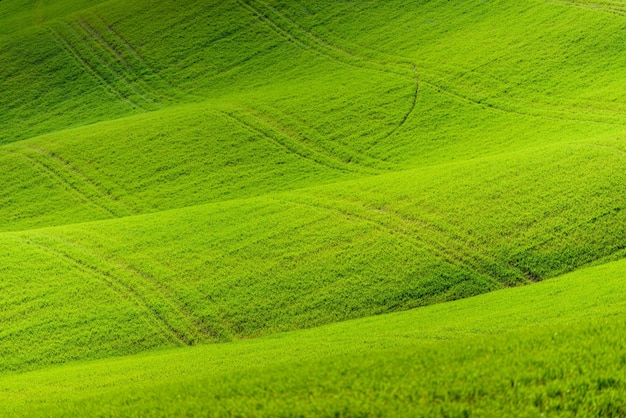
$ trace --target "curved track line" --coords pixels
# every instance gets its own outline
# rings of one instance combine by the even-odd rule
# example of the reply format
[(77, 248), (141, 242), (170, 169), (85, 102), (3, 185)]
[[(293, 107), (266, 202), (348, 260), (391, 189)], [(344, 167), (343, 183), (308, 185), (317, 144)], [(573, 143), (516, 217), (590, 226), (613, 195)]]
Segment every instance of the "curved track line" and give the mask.
[(583, 2), (568, 0), (549, 0), (550, 3), (561, 4), (567, 6), (577, 7), (597, 11), (599, 11), (611, 14), (626, 16), (626, 5), (622, 6), (615, 4), (610, 4), (598, 2)]
[[(137, 279), (137, 285), (126, 283), (118, 277), (116, 281), (126, 288), (131, 290), (147, 307), (170, 330), (183, 342), (187, 345), (192, 345), (205, 339), (194, 315), (181, 304), (179, 299), (174, 296), (169, 288), (156, 280), (153, 276), (127, 263), (109, 258), (97, 253), (90, 249), (75, 242), (64, 239), (58, 236), (42, 232), (41, 235), (64, 246), (76, 248), (88, 256), (100, 261), (106, 266), (115, 268)], [(157, 306), (168, 306), (164, 315), (151, 306), (149, 299), (157, 299)], [(114, 275), (91, 266), (87, 266), (111, 278), (115, 279)], [(75, 256), (71, 258), (78, 260)]]
[[(58, 167), (62, 167), (67, 173), (79, 183), (82, 183), (95, 192), (94, 194), (99, 197), (99, 200), (105, 200), (110, 204), (122, 209), (124, 213), (121, 214), (117, 211), (110, 210), (118, 217), (136, 215), (137, 213), (133, 211), (127, 206), (113, 197), (111, 197), (109, 192), (103, 189), (90, 178), (85, 175), (68, 162), (56, 154), (40, 148), (30, 145), (24, 145), (21, 149), (26, 149), (31, 150), (39, 155), (48, 161), (54, 161)], [(51, 170), (60, 176), (59, 170)], [(72, 183), (66, 179), (66, 183)]]
[(413, 96), (413, 100), (410, 108), (398, 125), (383, 137), (379, 139), (372, 142), (367, 148), (369, 150), (375, 146), (379, 143), (388, 139), (401, 129), (405, 124), (414, 111), (416, 107), (417, 102), (419, 93), (419, 86), (420, 82), (416, 66), (413, 66), (416, 80), (415, 85), (415, 90)]
[[(76, 21), (76, 27), (73, 27), (79, 35), (82, 33), (85, 39), (91, 40), (83, 43), (84, 47), (88, 49), (102, 67), (107, 69), (125, 88), (133, 92), (149, 105), (157, 104), (159, 94), (149, 85), (142, 80), (122, 55), (91, 26), (83, 19)], [(135, 76), (136, 80), (131, 82), (131, 75)], [(118, 70), (114, 69), (118, 66)]]
[[(287, 113), (279, 108), (269, 107), (272, 110), (263, 109), (264, 112), (270, 113), (274, 112), (274, 119), (286, 122), (294, 127), (294, 129), (302, 134), (315, 138), (323, 152), (322, 153), (339, 158), (334, 154), (334, 150), (324, 145), (325, 140), (324, 135), (320, 134), (314, 127), (299, 119), (295, 115)], [(360, 165), (365, 169), (375, 170), (376, 172), (387, 171), (397, 169), (397, 167), (381, 159), (363, 152), (353, 149), (348, 145), (341, 141), (334, 141), (333, 147), (340, 149), (341, 152), (349, 157), (351, 162), (353, 157), (361, 159), (370, 160), (366, 163)]]
[[(273, 130), (269, 127), (265, 126), (254, 126), (249, 122), (231, 112), (221, 112), (227, 119), (236, 123), (251, 133), (268, 139), (279, 147), (285, 150), (289, 153), (329, 169), (345, 172), (357, 173), (362, 171), (351, 167), (346, 167), (339, 163), (335, 163), (327, 161), (328, 158), (317, 153), (309, 148), (307, 148), (299, 143), (300, 147), (304, 148), (312, 155), (308, 155), (298, 150), (293, 146), (278, 138), (280, 136), (288, 137), (283, 134), (275, 135), (271, 135), (264, 131), (263, 128)], [(296, 142), (295, 140), (291, 139), (291, 141)]]
[(163, 300), (176, 315), (185, 326), (186, 332), (179, 330), (178, 333), (185, 341), (186, 345), (195, 345), (196, 343), (204, 340), (203, 335), (210, 334), (210, 330), (202, 331), (197, 320), (191, 311), (188, 310), (172, 292), (170, 288), (159, 282), (152, 275), (137, 268), (127, 263), (122, 263), (111, 259), (97, 256), (108, 264), (113, 265), (124, 271), (129, 271), (132, 275), (141, 279), (152, 287), (154, 291), (161, 295)]
[[(385, 64), (363, 56), (359, 56), (319, 38), (288, 17), (281, 13), (273, 7), (259, 0), (238, 0), (239, 4), (257, 16), (275, 32), (289, 41), (294, 43), (302, 48), (310, 50), (334, 61), (360, 69), (367, 69), (403, 77), (409, 77), (408, 73), (398, 69), (405, 64), (412, 66), (412, 73), (410, 77), (415, 80), (416, 86), (412, 104), (409, 110), (403, 117), (397, 127), (383, 137), (369, 146), (368, 150), (379, 142), (388, 138), (401, 129), (415, 109), (419, 90), (419, 80), (416, 65), (412, 63), (393, 63), (391, 67)], [(274, 20), (268, 15), (274, 14)], [(283, 23), (278, 23), (279, 18)]]
[[(256, 16), (278, 35), (304, 49), (312, 51), (319, 55), (323, 56), (336, 62), (356, 68), (363, 69), (367, 69), (403, 77), (407, 77), (407, 73), (368, 59), (362, 57), (358, 57), (340, 48), (333, 46), (321, 40), (317, 37), (299, 26), (273, 8), (264, 4), (250, 0), (237, 0), (240, 5)], [(267, 10), (283, 21), (282, 25), (267, 15)], [(265, 12), (260, 8), (265, 8)], [(256, 3), (256, 6), (251, 3)]]
[[(125, 80), (130, 84), (134, 85), (137, 89), (141, 89), (150, 102), (154, 103), (158, 102), (160, 97), (170, 100), (174, 100), (174, 97), (170, 95), (164, 90), (158, 88), (146, 80), (143, 74), (148, 73), (162, 81), (137, 52), (135, 48), (125, 39), (121, 38), (118, 32), (112, 30), (110, 26), (98, 15), (94, 13), (90, 14), (91, 20), (96, 21), (105, 28), (103, 31), (98, 29), (94, 23), (90, 23), (86, 16), (77, 21), (78, 25), (85, 34), (94, 41), (98, 48), (106, 53), (113, 62), (121, 65), (126, 73), (133, 75), (136, 81), (132, 82), (125, 76)], [(134, 64), (127, 60), (126, 55), (133, 58)], [(105, 36), (102, 32), (106, 32), (109, 36)], [(169, 89), (174, 89), (170, 85)], [(133, 68), (136, 66), (140, 68)]]
[[(247, 107), (245, 112), (254, 117), (258, 122), (284, 138), (286, 138), (298, 146), (303, 148), (313, 156), (317, 156), (319, 160), (325, 160), (329, 165), (336, 166), (346, 171), (357, 172), (365, 174), (379, 174), (380, 170), (350, 164), (346, 162), (329, 150), (322, 146), (318, 147), (313, 146), (295, 137), (287, 131), (284, 127), (280, 125), (279, 119), (275, 118), (261, 116), (259, 112), (254, 109)], [(298, 136), (307, 136), (302, 132), (296, 131)]]
[(124, 46), (127, 51), (140, 63), (143, 71), (146, 71), (159, 80), (175, 93), (175, 96), (169, 95), (172, 98), (176, 98), (176, 96), (185, 97), (194, 97), (193, 95), (186, 92), (169, 82), (169, 81), (153, 70), (152, 66), (148, 64), (144, 56), (124, 37), (97, 12), (94, 10), (91, 14), (101, 27)]
[(69, 192), (74, 194), (82, 200), (96, 207), (111, 217), (115, 218), (119, 217), (112, 211), (86, 195), (58, 173), (51, 167), (47, 164), (33, 157), (21, 152), (19, 152), (13, 149), (7, 149), (7, 151), (25, 159), (38, 167), (40, 171), (52, 178)]
[[(307, 38), (312, 42), (323, 48), (334, 51), (339, 56), (350, 57), (360, 62), (364, 62), (374, 67), (383, 72), (391, 72), (403, 76), (407, 76), (406, 72), (396, 72), (389, 67), (399, 67), (412, 64), (408, 61), (400, 63), (396, 62), (391, 62), (391, 66), (386, 62), (373, 59), (362, 55), (358, 55), (348, 50), (317, 36), (277, 9), (263, 0), (247, 0), (248, 2), (257, 4), (256, 10), (261, 13), (260, 7), (268, 10), (292, 27), (292, 30), (286, 30), (290, 33), (295, 30)], [(266, 13), (266, 17), (276, 23), (276, 21), (269, 18)]]
[(527, 117), (540, 118), (570, 122), (578, 122), (591, 123), (614, 126), (622, 126), (622, 123), (597, 120), (591, 119), (571, 118), (569, 117), (519, 111), (511, 109), (485, 102), (479, 101), (462, 94), (455, 92), (448, 88), (442, 86), (431, 81), (423, 80), (422, 78), (422, 83), (430, 86), (434, 89), (442, 93), (444, 93), (468, 103), (479, 106), (486, 109), (490, 109), (499, 112)]
[[(117, 63), (124, 65), (124, 63), (117, 61), (115, 55), (108, 55), (106, 47), (98, 43), (94, 36), (85, 29), (80, 21), (65, 22), (66, 27), (81, 41), (80, 46), (84, 48), (99, 65), (99, 67), (106, 70), (111, 75), (112, 80), (116, 80), (126, 89), (138, 96), (145, 104), (154, 105), (157, 101), (147, 92), (142, 90), (134, 83), (129, 79), (128, 75), (115, 70), (112, 65)], [(149, 110), (137, 100), (133, 101), (145, 110)], [(122, 93), (122, 91), (119, 86), (115, 84), (115, 88)], [(92, 68), (97, 71), (97, 67), (92, 64)], [(104, 74), (100, 73), (103, 78), (106, 78)], [(79, 51), (77, 47), (73, 49)], [(104, 57), (100, 54), (104, 52)], [(113, 81), (109, 82), (113, 85)]]
[[(419, 240), (412, 234), (406, 230), (379, 220), (349, 210), (331, 206), (324, 205), (319, 203), (305, 202), (294, 200), (286, 200), (292, 203), (336, 212), (348, 217), (358, 219), (374, 225), (384, 230), (393, 235), (398, 234), (403, 236), (408, 244), (419, 250), (427, 251), (431, 251), (442, 260), (463, 270), (471, 271), (483, 279), (487, 278), (492, 283), (499, 287), (505, 284), (498, 281), (492, 276), (491, 271), (483, 266), (477, 265), (476, 259), (473, 263), (468, 263), (466, 259), (451, 251), (435, 241), (426, 239), (422, 236)], [(470, 254), (465, 254), (465, 257), (472, 258)], [(484, 262), (485, 260), (478, 260)]]
[(50, 26), (46, 26), (54, 38), (60, 43), (64, 50), (70, 54), (74, 58), (75, 62), (95, 78), (103, 88), (113, 95), (125, 102), (132, 108), (137, 109), (142, 107), (140, 106), (117, 89), (109, 82), (104, 78), (99, 73), (71, 44), (58, 30)]
[(147, 314), (147, 318), (153, 325), (156, 329), (160, 330), (162, 334), (169, 336), (170, 342), (175, 342), (181, 345), (187, 345), (184, 339), (152, 308), (146, 302), (134, 289), (126, 284), (116, 280), (111, 275), (85, 263), (81, 260), (73, 257), (72, 255), (58, 249), (19, 237), (15, 237), (25, 244), (33, 246), (55, 257), (60, 258), (73, 265), (79, 270), (88, 275), (97, 279), (104, 284), (110, 289), (142, 310)]

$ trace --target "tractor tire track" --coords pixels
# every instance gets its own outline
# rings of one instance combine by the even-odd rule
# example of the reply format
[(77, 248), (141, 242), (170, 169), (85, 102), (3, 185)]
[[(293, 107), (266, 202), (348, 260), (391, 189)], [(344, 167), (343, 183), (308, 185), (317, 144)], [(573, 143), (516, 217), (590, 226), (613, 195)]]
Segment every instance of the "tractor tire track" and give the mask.
[[(123, 65), (125, 63), (118, 63), (114, 56), (107, 54), (106, 48), (98, 43), (96, 39), (82, 26), (80, 21), (73, 21), (71, 22), (65, 22), (65, 27), (78, 38), (79, 44), (89, 52), (92, 58), (99, 67), (105, 70), (105, 73), (109, 73), (112, 80), (117, 80), (116, 87), (118, 91), (126, 90), (141, 99), (134, 101), (145, 110), (151, 110), (145, 107), (156, 104), (156, 99), (146, 92), (141, 90), (136, 84), (132, 82), (128, 75), (114, 69), (116, 63)], [(96, 65), (92, 62), (92, 68), (97, 69)], [(99, 74), (105, 79), (105, 74)], [(104, 57), (100, 54), (104, 52)], [(126, 94), (127, 98), (130, 95)]]
[[(133, 75), (136, 80), (135, 84), (147, 95), (150, 96), (152, 101), (159, 102), (161, 98), (170, 101), (175, 101), (178, 96), (185, 95), (169, 83), (152, 70), (145, 60), (130, 43), (116, 31), (97, 13), (92, 13), (82, 16), (77, 22), (84, 32), (91, 37), (100, 48), (108, 53), (110, 59), (123, 66), (126, 72)], [(146, 74), (164, 84), (166, 88), (161, 88), (146, 79)], [(174, 95), (170, 94), (169, 91), (175, 91)]]
[[(485, 265), (489, 265), (483, 259), (479, 265), (475, 260), (470, 262), (466, 259), (473, 257), (467, 253), (460, 256), (455, 252), (433, 240), (422, 237), (417, 238), (406, 229), (400, 228), (396, 226), (369, 216), (345, 209), (319, 203), (307, 202), (287, 199), (290, 203), (313, 207), (338, 213), (347, 217), (366, 222), (393, 235), (397, 234), (403, 236), (408, 244), (421, 251), (432, 252), (443, 261), (462, 270), (471, 271), (479, 277), (486, 279), (497, 287), (504, 285), (494, 277), (492, 268), (485, 268)], [(521, 278), (515, 273), (514, 280), (521, 280)]]
[[(279, 120), (293, 126), (295, 130), (299, 132), (303, 135), (315, 138), (324, 154), (337, 158), (342, 161), (341, 157), (334, 154), (336, 151), (324, 145), (325, 139), (323, 135), (318, 132), (314, 127), (309, 125), (305, 122), (296, 118), (293, 114), (289, 114), (279, 108), (269, 107), (262, 110), (265, 113), (273, 114), (273, 119)], [(397, 166), (388, 163), (381, 159), (363, 152), (355, 150), (343, 142), (335, 141), (333, 147), (338, 148), (341, 153), (345, 155), (352, 161), (355, 157), (362, 160), (370, 160), (365, 163), (360, 163), (363, 168), (374, 170), (378, 173), (382, 171), (392, 171), (397, 169)]]
[[(377, 143), (390, 137), (402, 128), (412, 113), (416, 106), (419, 89), (419, 79), (416, 65), (408, 62), (387, 64), (368, 57), (358, 56), (351, 52), (330, 43), (316, 36), (288, 17), (281, 13), (273, 7), (259, 0), (238, 0), (239, 4), (255, 15), (278, 35), (304, 49), (311, 51), (341, 64), (361, 69), (366, 69), (411, 79), (415, 81), (416, 86), (412, 104), (409, 110), (402, 118), (398, 126), (382, 138), (374, 142), (368, 149)], [(410, 73), (402, 68), (404, 64), (412, 66)]]
[(209, 335), (217, 338), (211, 330), (206, 328), (199, 324), (196, 318), (190, 310), (185, 307), (173, 293), (170, 288), (157, 281), (154, 276), (129, 264), (100, 257), (106, 262), (113, 265), (122, 270), (128, 271), (136, 277), (140, 278), (162, 296), (164, 300), (169, 307), (169, 311), (174, 313), (178, 318), (178, 322), (184, 325), (185, 332), (179, 331), (178, 333), (184, 338), (186, 345), (194, 345), (205, 340), (205, 336)]
[[(89, 189), (91, 189), (93, 195), (97, 196), (100, 201), (104, 200), (108, 203), (99, 205), (109, 208), (110, 205), (117, 209), (109, 209), (118, 217), (136, 215), (137, 213), (121, 202), (111, 196), (109, 192), (103, 189), (90, 178), (85, 175), (68, 162), (56, 154), (40, 148), (30, 145), (24, 145), (21, 149), (30, 150), (49, 162), (54, 161), (57, 166), (62, 168), (62, 170), (51, 170), (57, 174), (63, 170), (72, 178), (76, 181), (64, 180), (69, 184), (77, 183), (85, 185)], [(74, 186), (77, 190), (79, 188)]]
[(80, 271), (89, 276), (97, 279), (112, 291), (116, 293), (122, 298), (136, 306), (146, 314), (146, 321), (151, 322), (154, 329), (159, 330), (161, 334), (167, 337), (169, 341), (178, 345), (187, 345), (185, 340), (176, 329), (172, 328), (168, 322), (153, 308), (147, 303), (143, 297), (127, 284), (118, 280), (109, 273), (90, 265), (66, 252), (38, 242), (20, 237), (19, 240), (23, 243), (27, 245), (33, 246), (57, 258), (59, 258), (74, 266)]
[[(492, 273), (499, 271), (502, 266), (513, 274), (506, 277), (520, 280), (525, 277), (525, 273), (516, 266), (505, 260), (497, 260), (495, 257), (476, 248), (470, 243), (459, 232), (450, 231), (450, 225), (447, 229), (422, 219), (412, 218), (408, 218), (404, 215), (396, 211), (387, 210), (384, 212), (397, 220), (414, 227), (418, 224), (419, 230), (427, 230), (439, 236), (439, 240), (447, 243), (447, 245), (441, 244), (433, 239), (422, 238), (427, 242), (434, 243), (441, 251), (445, 251), (453, 257), (458, 254), (466, 258), (458, 257), (461, 260), (471, 259), (470, 264), (484, 273)], [(450, 251), (451, 247), (455, 251)]]
[(117, 218), (119, 216), (110, 209), (91, 198), (84, 193), (56, 171), (49, 164), (23, 152), (19, 152), (13, 149), (7, 149), (7, 151), (25, 159), (37, 167), (43, 174), (47, 175), (69, 192), (85, 202), (97, 208), (109, 217)]
[(614, 122), (591, 119), (573, 118), (563, 116), (519, 111), (511, 109), (490, 103), (477, 100), (465, 95), (456, 92), (435, 82), (422, 79), (422, 83), (429, 86), (435, 90), (448, 95), (457, 99), (473, 105), (479, 106), (485, 109), (489, 109), (507, 114), (516, 115), (526, 117), (541, 118), (569, 122), (575, 122), (592, 123), (613, 126), (622, 126), (623, 123)]
[[(298, 141), (294, 140), (283, 134), (276, 135), (276, 131), (266, 126), (259, 126), (258, 119), (256, 126), (231, 112), (224, 111), (220, 113), (228, 120), (237, 124), (249, 132), (253, 134), (267, 139), (290, 154), (295, 155), (301, 158), (314, 163), (328, 169), (331, 169), (343, 172), (358, 173), (361, 171), (350, 167), (345, 167), (344, 164), (331, 162), (326, 157), (319, 154), (303, 145)], [(288, 141), (299, 144), (297, 145), (289, 144)], [(298, 148), (305, 148), (306, 151), (298, 150)], [(270, 131), (275, 134), (273, 135), (265, 131)], [(283, 141), (278, 137), (284, 136)]]
[(316, 157), (320, 160), (325, 160), (331, 165), (336, 166), (347, 171), (363, 173), (364, 174), (379, 174), (379, 170), (366, 167), (351, 165), (329, 150), (324, 147), (315, 147), (298, 138), (308, 136), (298, 129), (295, 134), (288, 132), (288, 129), (280, 125), (278, 118), (273, 118), (265, 113), (256, 110), (249, 107), (245, 108), (246, 114), (253, 116), (257, 121), (272, 131), (283, 137), (288, 139), (295, 144), (305, 149), (305, 151)]
[(142, 107), (116, 88), (113, 84), (106, 80), (79, 52), (78, 50), (73, 47), (66, 37), (62, 35), (61, 31), (51, 26), (46, 26), (52, 35), (69, 55), (72, 56), (77, 64), (85, 70), (97, 80), (99, 85), (101, 86), (111, 94), (129, 105), (132, 109), (142, 109)]
[(360, 63), (364, 63), (372, 69), (385, 73), (392, 73), (404, 77), (412, 78), (411, 74), (403, 68), (414, 65), (408, 61), (398, 62), (389, 61), (391, 62), (380, 61), (363, 55), (358, 55), (346, 49), (332, 43), (315, 35), (292, 19), (279, 11), (274, 7), (262, 0), (247, 0), (249, 4), (254, 2), (257, 6), (255, 9), (261, 13), (261, 9), (269, 10), (277, 17), (285, 22), (289, 26), (291, 26), (291, 30), (285, 30), (293, 35), (293, 31), (299, 32), (303, 36), (309, 39), (310, 42), (330, 51), (334, 51), (338, 57), (347, 57)]
[[(157, 87), (152, 86), (157, 90), (173, 99), (179, 99), (187, 97), (195, 97), (195, 96), (186, 92), (174, 85), (154, 71), (151, 65), (148, 64), (145, 58), (137, 49), (97, 12), (93, 11), (91, 14), (93, 24), (97, 23), (102, 29), (123, 46), (126, 51), (138, 62), (141, 68), (141, 73), (149, 73), (153, 78), (157, 79), (167, 87), (167, 89), (160, 89)], [(174, 93), (173, 94), (169, 94), (163, 90), (168, 90)]]
[(409, 118), (413, 113), (416, 107), (419, 93), (420, 82), (416, 66), (414, 65), (413, 67), (416, 79), (415, 84), (415, 88), (412, 103), (408, 111), (397, 126), (389, 132), (383, 137), (374, 141), (368, 146), (368, 150), (374, 147), (379, 143), (385, 141), (391, 137), (401, 129), (405, 125)]
[[(285, 40), (293, 43), (303, 49), (308, 50), (341, 64), (360, 69), (367, 69), (403, 77), (408, 77), (407, 72), (396, 69), (377, 62), (358, 57), (345, 50), (331, 45), (305, 30), (283, 15), (273, 8), (254, 0), (237, 0), (240, 5), (256, 16), (272, 30)], [(275, 19), (269, 18), (269, 12), (275, 15)], [(281, 20), (283, 24), (277, 23), (277, 18)]]
[(613, 3), (589, 2), (582, 2), (571, 0), (548, 0), (549, 3), (559, 4), (567, 6), (577, 7), (586, 9), (593, 10), (616, 15), (626, 16), (626, 6), (621, 6), (617, 4)]
[(577, 231), (583, 226), (596, 223), (598, 220), (612, 216), (626, 210), (626, 206), (622, 205), (618, 205), (608, 209), (606, 209), (599, 213), (587, 219), (562, 229), (547, 236), (542, 240), (520, 249), (511, 254), (510, 258), (515, 258), (522, 255), (527, 252), (539, 249), (543, 246), (564, 236), (568, 236), (573, 232)]
[[(123, 55), (84, 19), (76, 20), (77, 26), (85, 37), (93, 42), (93, 46), (90, 48), (92, 55), (96, 57), (101, 65), (106, 68), (119, 79), (121, 83), (133, 91), (145, 101), (151, 104), (159, 103), (158, 92), (137, 75), (137, 73)], [(119, 71), (113, 68), (119, 66)], [(88, 41), (83, 44), (87, 46)]]
[[(92, 266), (88, 266), (117, 282), (125, 288), (130, 290), (165, 326), (170, 332), (176, 335), (178, 340), (182, 341), (185, 345), (193, 345), (206, 340), (206, 336), (211, 335), (211, 331), (199, 325), (197, 319), (190, 310), (185, 307), (173, 293), (170, 288), (161, 283), (152, 275), (133, 266), (127, 262), (113, 259), (97, 253), (91, 249), (74, 242), (67, 240), (55, 235), (40, 232), (41, 236), (60, 245), (77, 249), (87, 256), (102, 263), (109, 270), (117, 269), (118, 271), (127, 274), (118, 274), (118, 278), (112, 273)], [(119, 278), (125, 276), (134, 278), (135, 284), (126, 283)], [(160, 306), (160, 310), (151, 305)], [(75, 255), (73, 259), (80, 261)], [(165, 314), (159, 312), (165, 310)], [(82, 264), (87, 265), (82, 260)]]

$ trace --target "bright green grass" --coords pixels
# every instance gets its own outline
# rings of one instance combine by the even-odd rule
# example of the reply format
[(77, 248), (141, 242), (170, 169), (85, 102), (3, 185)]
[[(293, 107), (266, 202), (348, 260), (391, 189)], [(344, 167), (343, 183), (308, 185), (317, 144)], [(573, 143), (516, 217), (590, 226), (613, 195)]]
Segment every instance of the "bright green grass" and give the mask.
[(469, 299), (419, 309), (240, 342), (178, 350), (52, 368), (30, 373), (10, 375), (0, 379), (0, 402), (8, 415), (138, 415), (293, 416), (446, 415), (450, 416), (503, 414), (516, 416), (555, 415), (619, 415), (626, 412), (622, 396), (626, 382), (623, 371), (626, 360), (623, 329), (625, 309), (624, 262), (620, 261), (581, 271), (524, 288), (509, 289)]
[[(441, 167), (387, 174), (320, 187), (106, 221), (0, 234), (3, 271), (4, 329), (0, 347), (11, 355), (3, 359), (2, 370), (22, 370), (52, 363), (132, 353), (151, 348), (246, 338), (446, 301), (558, 275), (590, 263), (624, 257), (624, 155), (619, 142), (592, 142), (533, 150)], [(67, 293), (81, 295), (68, 305)], [(101, 300), (105, 307), (92, 307), (92, 300)]]
[[(149, 350), (253, 338), (442, 302), (536, 281), (625, 256), (624, 40), (625, 3), (616, 1), (384, 1), (139, 1), (1, 0), (0, 13), (0, 374), (23, 372), (57, 364), (139, 353)], [(513, 337), (530, 350), (542, 348), (523, 333)], [(570, 333), (572, 341), (586, 340), (585, 323)], [(511, 361), (506, 340), (498, 340), (504, 364)], [(302, 366), (323, 373), (336, 373), (315, 362)], [(460, 346), (448, 348), (452, 364), (458, 364)], [(267, 382), (277, 371), (269, 370), (258, 379)], [(375, 373), (359, 384), (376, 385)], [(519, 367), (528, 368), (529, 357), (521, 357)], [(606, 336), (616, 323), (600, 330)]]

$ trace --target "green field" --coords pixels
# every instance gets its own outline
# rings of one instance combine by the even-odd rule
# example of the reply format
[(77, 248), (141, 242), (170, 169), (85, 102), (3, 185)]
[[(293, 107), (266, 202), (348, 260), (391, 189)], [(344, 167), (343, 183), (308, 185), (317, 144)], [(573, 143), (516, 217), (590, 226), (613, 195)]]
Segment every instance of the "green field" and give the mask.
[(289, 0), (136, 0), (0, 0), (0, 415), (399, 416), (533, 416), (546, 415), (625, 416), (626, 382), (624, 259), (626, 252), (626, 0), (319, 1)]

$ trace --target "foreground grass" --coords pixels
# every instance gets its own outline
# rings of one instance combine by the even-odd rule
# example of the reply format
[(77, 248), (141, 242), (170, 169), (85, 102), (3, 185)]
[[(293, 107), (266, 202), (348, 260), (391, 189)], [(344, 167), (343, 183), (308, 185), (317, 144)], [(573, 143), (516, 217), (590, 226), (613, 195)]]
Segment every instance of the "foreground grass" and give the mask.
[(24, 374), (7, 375), (0, 379), (0, 403), (7, 415), (171, 415), (322, 416), (507, 415), (620, 415), (626, 412), (623, 397), (626, 361), (623, 332), (626, 294), (624, 260), (584, 270), (527, 287), (508, 289), (469, 299), (414, 310), (325, 326), (320, 328), (231, 343), (183, 349), (57, 367)]

